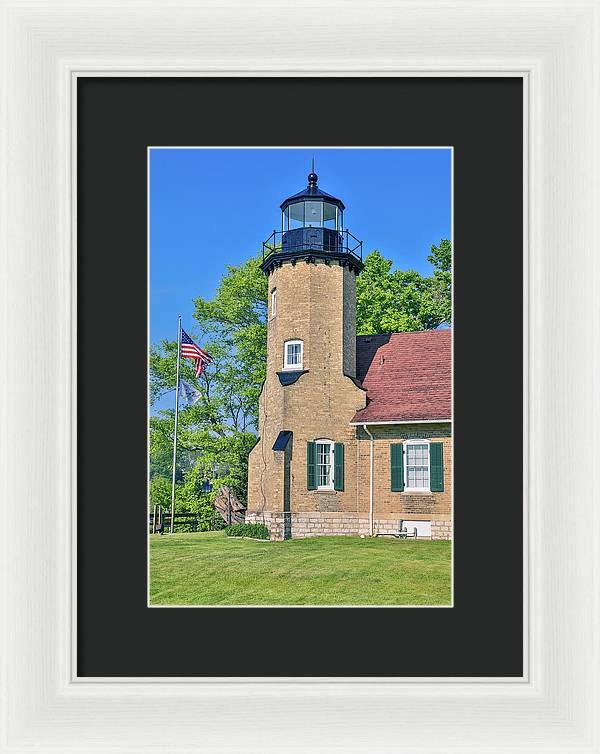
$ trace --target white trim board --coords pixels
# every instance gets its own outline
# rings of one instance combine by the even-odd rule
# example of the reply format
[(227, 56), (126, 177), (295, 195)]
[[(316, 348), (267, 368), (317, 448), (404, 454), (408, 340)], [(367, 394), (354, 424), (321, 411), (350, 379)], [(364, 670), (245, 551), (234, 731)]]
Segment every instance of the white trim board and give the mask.
[(350, 422), (350, 426), (361, 426), (366, 425), (370, 426), (387, 425), (425, 424), (441, 424), (452, 423), (452, 419), (417, 419), (415, 420), (407, 420), (371, 421)]
[[(319, 24), (304, 6), (266, 0), (259, 6), (232, 0), (223, 4), (186, 0), (163, 7), (145, 0), (103, 3), (67, 0), (32, 3), (9, 0), (2, 5), (1, 212), (3, 289), (2, 334), (6, 349), (1, 374), (3, 518), (12, 522), (2, 530), (2, 712), (0, 751), (5, 752), (219, 752), (303, 752), (543, 753), (600, 752), (599, 720), (600, 535), (598, 478), (600, 395), (597, 386), (600, 358), (597, 238), (600, 113), (598, 87), (600, 38), (598, 0), (546, 0), (418, 3), (401, 0), (357, 4), (331, 0), (319, 7)], [(79, 679), (74, 676), (76, 562), (72, 535), (76, 523), (74, 445), (75, 408), (75, 158), (72, 130), (78, 74), (101, 76), (516, 76), (525, 79), (524, 189), (525, 361), (525, 641), (529, 651), (524, 679)], [(30, 344), (22, 333), (36, 333), (36, 366), (23, 381), (23, 364), (30, 364)], [(564, 534), (572, 520), (582, 523), (576, 539)], [(554, 463), (560, 445), (562, 464)]]

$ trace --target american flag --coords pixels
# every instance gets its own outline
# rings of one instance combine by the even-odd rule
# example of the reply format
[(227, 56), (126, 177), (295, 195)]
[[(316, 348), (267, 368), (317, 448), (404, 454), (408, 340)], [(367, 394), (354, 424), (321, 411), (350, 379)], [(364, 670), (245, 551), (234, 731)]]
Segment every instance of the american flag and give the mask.
[(203, 370), (205, 364), (209, 364), (212, 360), (211, 356), (196, 345), (187, 333), (182, 328), (181, 335), (181, 357), (194, 359), (196, 363), (196, 377), (200, 376)]

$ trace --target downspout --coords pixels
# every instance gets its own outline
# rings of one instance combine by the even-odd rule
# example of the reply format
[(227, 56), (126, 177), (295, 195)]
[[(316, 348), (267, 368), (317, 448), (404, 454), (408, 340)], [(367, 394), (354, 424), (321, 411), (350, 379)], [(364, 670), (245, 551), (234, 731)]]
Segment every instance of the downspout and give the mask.
[(373, 537), (374, 529), (373, 515), (374, 509), (373, 489), (374, 483), (374, 437), (368, 429), (366, 424), (363, 424), (363, 428), (369, 437), (370, 439), (370, 474), (369, 497), (369, 535)]

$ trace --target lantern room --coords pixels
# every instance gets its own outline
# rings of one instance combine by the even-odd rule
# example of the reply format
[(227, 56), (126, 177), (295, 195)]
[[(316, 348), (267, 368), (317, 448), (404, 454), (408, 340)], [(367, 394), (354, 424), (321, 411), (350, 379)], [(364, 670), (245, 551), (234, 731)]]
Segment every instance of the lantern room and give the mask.
[(281, 204), (282, 214), (282, 232), (308, 227), (323, 228), (342, 231), (343, 227), (343, 217), (344, 205), (342, 201), (321, 190), (317, 184), (318, 176), (312, 171), (308, 176), (308, 184), (305, 190), (290, 197)]
[(280, 231), (275, 230), (269, 239), (263, 243), (263, 269), (267, 275), (275, 267), (289, 260), (293, 265), (300, 257), (310, 262), (323, 258), (328, 265), (335, 260), (342, 264), (348, 264), (358, 272), (362, 269), (362, 243), (344, 228), (344, 202), (318, 187), (318, 177), (314, 170), (314, 165), (308, 177), (308, 183), (305, 189), (285, 199), (280, 206), (282, 214)]

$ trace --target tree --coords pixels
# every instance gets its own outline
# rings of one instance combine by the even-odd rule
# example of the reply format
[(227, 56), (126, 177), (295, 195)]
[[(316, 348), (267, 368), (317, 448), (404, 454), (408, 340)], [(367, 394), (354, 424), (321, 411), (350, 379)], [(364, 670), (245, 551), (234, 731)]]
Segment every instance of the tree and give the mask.
[(162, 505), (164, 509), (168, 509), (171, 503), (171, 481), (165, 477), (161, 476), (154, 476), (150, 482), (150, 492), (149, 499), (150, 508), (152, 511), (154, 506)]
[[(210, 529), (215, 515), (214, 507), (212, 506), (209, 494), (203, 492), (198, 486), (193, 479), (189, 479), (184, 484), (176, 486), (175, 509), (176, 512), (189, 512), (197, 515), (198, 523), (198, 531), (205, 531)], [(175, 526), (177, 526), (177, 519), (175, 519)]]
[(452, 251), (451, 242), (446, 239), (442, 239), (439, 246), (432, 245), (431, 250), (428, 260), (434, 267), (434, 273), (430, 288), (430, 294), (432, 302), (441, 318), (443, 323), (451, 324), (452, 320)]
[[(247, 463), (248, 453), (257, 440), (254, 432), (258, 419), (258, 399), (265, 375), (266, 351), (267, 278), (260, 269), (259, 257), (254, 257), (238, 267), (228, 266), (213, 299), (196, 298), (194, 317), (197, 323), (192, 333), (213, 358), (213, 362), (197, 380), (191, 360), (181, 360), (180, 376), (200, 392), (200, 400), (192, 406), (180, 408), (178, 439), (178, 480), (181, 484), (211, 482), (215, 493), (218, 486), (227, 484), (242, 499), (246, 500)], [(150, 350), (151, 401), (175, 388), (177, 343), (166, 340)], [(163, 475), (167, 444), (173, 444), (174, 411), (162, 411), (151, 419), (151, 473)]]
[(451, 324), (451, 243), (443, 238), (439, 246), (432, 245), (428, 259), (434, 267), (434, 274), (430, 277), (424, 277), (415, 271), (392, 270), (392, 261), (384, 258), (378, 250), (366, 256), (364, 269), (357, 280), (357, 334), (372, 334), (434, 329), (443, 324)]

